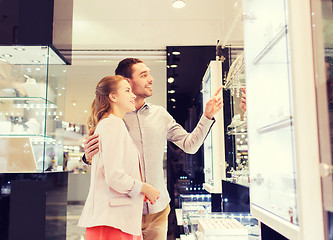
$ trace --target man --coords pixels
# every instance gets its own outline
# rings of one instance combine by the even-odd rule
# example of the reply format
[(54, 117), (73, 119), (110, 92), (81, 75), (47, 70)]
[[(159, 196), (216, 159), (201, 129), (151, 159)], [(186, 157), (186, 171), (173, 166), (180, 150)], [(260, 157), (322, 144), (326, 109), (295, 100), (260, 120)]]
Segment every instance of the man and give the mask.
[[(167, 236), (168, 215), (170, 211), (169, 204), (170, 200), (165, 183), (163, 171), (163, 158), (166, 141), (171, 141), (187, 153), (195, 153), (199, 149), (208, 133), (214, 122), (213, 116), (223, 107), (222, 98), (218, 96), (222, 86), (208, 102), (207, 102), (204, 113), (196, 127), (192, 133), (187, 133), (172, 117), (163, 107), (150, 104), (145, 102), (146, 98), (151, 96), (153, 91), (152, 85), (154, 80), (150, 73), (150, 69), (144, 64), (142, 60), (133, 58), (126, 58), (119, 63), (115, 73), (124, 76), (129, 82), (136, 97), (135, 102), (136, 111), (127, 113), (123, 119), (132, 138), (140, 152), (143, 180), (152, 185), (160, 191), (160, 198), (153, 206), (149, 202), (145, 202), (143, 207), (142, 232), (144, 240), (165, 240)], [(98, 136), (94, 135), (87, 138), (84, 148), (86, 157), (88, 161), (92, 159), (92, 156), (98, 152)]]

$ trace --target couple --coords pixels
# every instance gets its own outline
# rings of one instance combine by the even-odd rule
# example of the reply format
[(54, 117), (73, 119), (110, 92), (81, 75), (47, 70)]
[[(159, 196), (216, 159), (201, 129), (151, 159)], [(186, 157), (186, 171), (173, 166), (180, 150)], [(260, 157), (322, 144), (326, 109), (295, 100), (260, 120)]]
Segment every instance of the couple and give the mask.
[(223, 106), (222, 99), (218, 97), (221, 87), (207, 103), (204, 113), (195, 129), (191, 133), (187, 133), (172, 117), (164, 108), (146, 103), (145, 98), (152, 96), (152, 84), (154, 80), (150, 73), (150, 69), (139, 59), (127, 58), (120, 62), (116, 70), (117, 76), (103, 78), (96, 87), (96, 96), (92, 106), (92, 113), (88, 123), (90, 128), (95, 134), (89, 137), (85, 143), (85, 157), (88, 163), (93, 157), (92, 164), (91, 185), (86, 203), (80, 220), (79, 225), (86, 228), (86, 239), (141, 239), (141, 233), (145, 240), (159, 240), (166, 239), (167, 233), (167, 221), (170, 210), (169, 203), (170, 199), (165, 185), (163, 170), (163, 157), (166, 141), (171, 141), (188, 153), (195, 153), (202, 144), (210, 129), (215, 121), (213, 117)]

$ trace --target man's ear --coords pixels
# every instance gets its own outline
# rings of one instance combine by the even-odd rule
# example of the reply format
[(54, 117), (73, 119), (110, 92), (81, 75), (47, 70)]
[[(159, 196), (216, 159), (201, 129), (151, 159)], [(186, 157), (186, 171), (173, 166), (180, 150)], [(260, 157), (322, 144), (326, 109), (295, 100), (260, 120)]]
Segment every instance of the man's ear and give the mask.
[(111, 102), (117, 102), (117, 97), (112, 93), (109, 94), (109, 100), (110, 98)]

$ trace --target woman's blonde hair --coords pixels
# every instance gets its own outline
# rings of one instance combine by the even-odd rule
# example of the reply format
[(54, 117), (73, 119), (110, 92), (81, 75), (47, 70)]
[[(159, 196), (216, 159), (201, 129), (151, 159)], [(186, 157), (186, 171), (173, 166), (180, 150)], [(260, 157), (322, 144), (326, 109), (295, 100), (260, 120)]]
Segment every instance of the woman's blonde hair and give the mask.
[(95, 97), (91, 106), (91, 114), (88, 119), (87, 123), (88, 127), (88, 129), (93, 131), (94, 132), (97, 125), (100, 120), (107, 115), (110, 114), (111, 108), (111, 102), (109, 98), (109, 94), (114, 93), (115, 93), (118, 87), (119, 82), (126, 79), (124, 77), (119, 75), (114, 75), (116, 76), (109, 76), (102, 78), (98, 84), (97, 84), (95, 92)]

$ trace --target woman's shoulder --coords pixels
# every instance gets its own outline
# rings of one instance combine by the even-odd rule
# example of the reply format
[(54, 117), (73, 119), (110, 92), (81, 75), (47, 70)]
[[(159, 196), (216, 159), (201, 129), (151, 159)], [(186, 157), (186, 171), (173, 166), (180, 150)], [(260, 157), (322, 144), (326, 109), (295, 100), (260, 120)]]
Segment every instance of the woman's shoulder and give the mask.
[(111, 115), (99, 121), (98, 125), (97, 123), (96, 131), (102, 131), (107, 128), (110, 129), (120, 129), (124, 127), (125, 127), (126, 130), (126, 127), (122, 119), (111, 114)]

